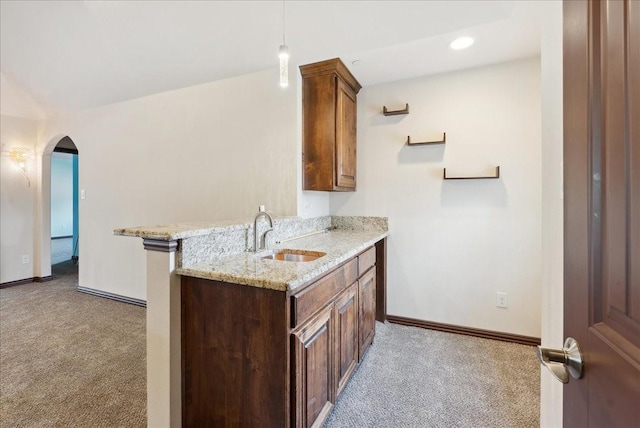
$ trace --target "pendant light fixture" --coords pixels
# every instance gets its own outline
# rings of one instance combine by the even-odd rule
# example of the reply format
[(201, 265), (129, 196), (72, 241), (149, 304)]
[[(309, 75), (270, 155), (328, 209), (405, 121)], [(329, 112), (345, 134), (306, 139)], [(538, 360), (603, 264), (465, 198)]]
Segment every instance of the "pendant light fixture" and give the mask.
[(288, 65), (289, 53), (287, 45), (285, 43), (285, 1), (283, 0), (282, 17), (282, 45), (280, 45), (278, 54), (279, 58), (279, 67), (280, 87), (288, 87)]

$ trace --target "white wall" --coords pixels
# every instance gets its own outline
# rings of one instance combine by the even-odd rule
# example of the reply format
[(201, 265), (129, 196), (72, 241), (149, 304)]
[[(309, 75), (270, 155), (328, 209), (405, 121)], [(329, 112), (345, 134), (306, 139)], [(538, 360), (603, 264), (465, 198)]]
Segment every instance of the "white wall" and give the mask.
[(0, 111), (1, 115), (33, 119), (36, 120), (46, 118), (48, 111), (35, 101), (28, 92), (24, 90), (7, 77), (4, 73), (0, 72)]
[(54, 152), (51, 157), (51, 237), (73, 236), (73, 154)]
[[(4, 115), (0, 117), (0, 139), (2, 146), (2, 154), (0, 161), (0, 283), (10, 282), (34, 277), (34, 237), (33, 228), (34, 224), (35, 190), (36, 181), (34, 171), (35, 160), (28, 162), (27, 171), (32, 184), (30, 188), (24, 174), (10, 160), (8, 155), (11, 147), (25, 147), (33, 150), (36, 144), (37, 136), (37, 121), (29, 119)], [(26, 255), (30, 261), (24, 265), (22, 259)]]
[(46, 123), (40, 144), (45, 144), (55, 135), (70, 135), (80, 153), (79, 187), (86, 190), (86, 200), (80, 200), (80, 286), (146, 300), (145, 255), (140, 239), (112, 236), (113, 229), (119, 227), (228, 219), (252, 218), (261, 203), (276, 215), (295, 215), (297, 210), (296, 193), (296, 108), (295, 76), (289, 89), (284, 90), (278, 86), (278, 69), (270, 70), (132, 100), (72, 114)]
[[(548, 2), (542, 31), (541, 48), (542, 112), (542, 228), (542, 311), (541, 332), (542, 346), (561, 349), (563, 343), (563, 202), (561, 198), (563, 146), (563, 29), (562, 2)], [(541, 367), (541, 411), (540, 424), (542, 428), (562, 427), (563, 395), (563, 386), (550, 373), (546, 368)]]
[[(388, 255), (388, 314), (536, 337), (540, 336), (541, 229), (540, 62), (535, 58), (469, 70), (366, 87), (358, 95), (358, 190), (354, 193), (331, 194), (331, 213), (388, 216), (390, 231)], [(442, 180), (443, 166), (457, 173), (487, 173), (500, 164), (502, 177), (498, 180)], [(447, 133), (447, 145), (409, 147), (404, 144), (408, 134), (415, 141), (438, 140), (443, 132)], [(400, 108), (410, 103), (410, 115), (385, 117), (381, 113), (384, 104), (391, 109)], [(495, 307), (497, 291), (507, 292), (509, 307), (505, 309)]]

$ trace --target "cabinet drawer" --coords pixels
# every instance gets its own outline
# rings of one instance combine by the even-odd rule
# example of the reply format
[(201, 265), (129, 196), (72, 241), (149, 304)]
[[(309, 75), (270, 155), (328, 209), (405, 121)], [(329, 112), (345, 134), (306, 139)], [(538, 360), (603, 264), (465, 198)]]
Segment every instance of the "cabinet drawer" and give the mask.
[(357, 278), (357, 259), (355, 258), (318, 281), (292, 297), (292, 327), (296, 326), (301, 322), (308, 318), (321, 308), (331, 301), (338, 293), (354, 282)]
[(358, 276), (362, 275), (371, 267), (375, 264), (376, 260), (376, 256), (375, 247), (372, 247), (361, 254), (358, 258)]

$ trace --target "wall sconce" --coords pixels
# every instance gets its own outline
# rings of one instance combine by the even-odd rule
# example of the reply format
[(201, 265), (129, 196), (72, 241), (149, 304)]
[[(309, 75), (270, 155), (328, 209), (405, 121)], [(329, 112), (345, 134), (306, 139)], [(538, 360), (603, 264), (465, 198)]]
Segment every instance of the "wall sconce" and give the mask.
[(15, 147), (10, 150), (9, 155), (10, 159), (23, 173), (28, 182), (28, 188), (31, 184), (27, 171), (27, 164), (30, 159), (32, 159), (32, 152), (30, 149), (22, 147)]

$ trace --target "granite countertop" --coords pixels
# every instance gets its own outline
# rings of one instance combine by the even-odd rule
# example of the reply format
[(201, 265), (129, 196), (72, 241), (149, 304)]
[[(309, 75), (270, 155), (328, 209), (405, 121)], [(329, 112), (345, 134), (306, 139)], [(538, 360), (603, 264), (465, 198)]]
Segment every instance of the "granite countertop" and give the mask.
[(176, 224), (122, 228), (114, 229), (114, 235), (122, 236), (139, 237), (145, 239), (152, 239), (169, 241), (216, 233), (228, 232), (234, 230), (248, 228), (253, 222), (222, 221), (218, 222), (184, 223)]
[[(249, 252), (218, 258), (189, 267), (178, 268), (176, 272), (181, 275), (227, 282), (282, 291), (292, 291), (316, 278), (373, 245), (388, 235), (388, 231), (370, 231), (342, 230), (338, 229), (332, 231), (302, 238), (279, 244), (268, 250), (257, 253)], [(260, 258), (279, 249), (288, 249), (319, 252), (323, 252), (327, 254), (315, 260), (307, 262), (296, 262), (280, 261)]]
[[(145, 239), (165, 240), (167, 241), (183, 239), (210, 234), (230, 232), (236, 230), (241, 230), (250, 228), (253, 224), (253, 220), (246, 220), (242, 221), (232, 220), (227, 221), (205, 222), (182, 223), (163, 225), (145, 226), (122, 228), (118, 228), (113, 231), (114, 235), (120, 236), (139, 237)], [(299, 221), (298, 217), (273, 217), (274, 224)]]

